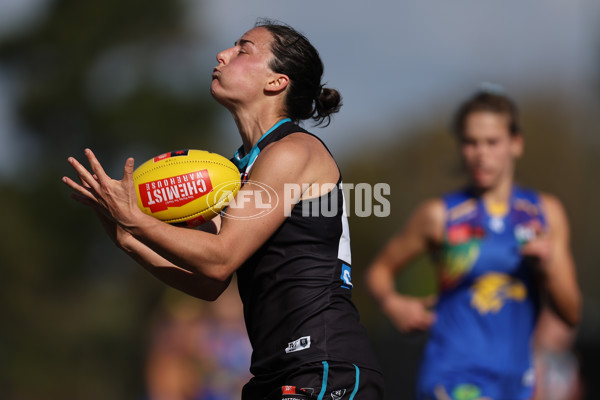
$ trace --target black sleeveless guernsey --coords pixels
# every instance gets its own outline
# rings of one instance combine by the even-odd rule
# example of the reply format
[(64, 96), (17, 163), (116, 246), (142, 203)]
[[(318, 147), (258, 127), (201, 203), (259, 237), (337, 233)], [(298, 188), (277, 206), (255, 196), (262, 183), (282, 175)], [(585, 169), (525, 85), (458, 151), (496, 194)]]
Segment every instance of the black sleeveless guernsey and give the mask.
[[(253, 351), (250, 371), (256, 376), (267, 376), (300, 369), (303, 364), (322, 361), (348, 362), (360, 367), (379, 371), (379, 367), (363, 326), (359, 322), (359, 315), (351, 299), (351, 267), (349, 233), (347, 219), (343, 212), (344, 201), (340, 175), (338, 183), (329, 193), (317, 198), (301, 201), (293, 207), (291, 214), (263, 246), (240, 267), (237, 272), (239, 291), (244, 307), (245, 322)], [(260, 149), (295, 132), (311, 134), (292, 122), (285, 122), (272, 131), (257, 144)], [(252, 165), (241, 171), (244, 180)]]

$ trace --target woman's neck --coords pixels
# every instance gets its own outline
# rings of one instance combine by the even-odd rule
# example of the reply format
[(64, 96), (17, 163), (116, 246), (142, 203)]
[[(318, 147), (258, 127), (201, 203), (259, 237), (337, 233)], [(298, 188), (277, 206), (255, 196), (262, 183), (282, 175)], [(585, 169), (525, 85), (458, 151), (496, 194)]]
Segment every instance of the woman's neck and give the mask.
[(488, 211), (494, 214), (505, 214), (509, 206), (513, 188), (513, 182), (511, 178), (510, 180), (504, 180), (498, 184), (491, 188), (485, 189), (479, 189), (478, 192)]
[(247, 154), (266, 132), (280, 120), (285, 117), (273, 114), (272, 115), (258, 116), (256, 115), (242, 116), (238, 114), (233, 114), (233, 117), (244, 146), (244, 153)]

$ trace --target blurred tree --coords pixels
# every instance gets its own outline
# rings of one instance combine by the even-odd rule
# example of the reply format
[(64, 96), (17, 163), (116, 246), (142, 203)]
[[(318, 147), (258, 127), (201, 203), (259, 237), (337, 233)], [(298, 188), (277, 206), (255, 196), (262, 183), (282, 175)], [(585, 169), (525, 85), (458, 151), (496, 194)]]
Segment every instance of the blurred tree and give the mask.
[(208, 96), (210, 70), (197, 72), (192, 54), (196, 45), (182, 23), (183, 3), (178, 1), (109, 0), (98, 2), (54, 0), (44, 21), (30, 31), (0, 40), (0, 66), (19, 81), (18, 115), (20, 123), (36, 145), (22, 159), (30, 159), (12, 181), (1, 183), (0, 207), (5, 217), (1, 225), (0, 304), (0, 399), (139, 399), (143, 393), (142, 367), (147, 321), (163, 287), (114, 248), (105, 237), (91, 212), (71, 201), (59, 177), (71, 173), (65, 159), (69, 155), (81, 155), (84, 147), (93, 147), (105, 165), (116, 171), (113, 175), (118, 178), (126, 155), (149, 158), (163, 151), (193, 147), (210, 148), (216, 106)]
[(22, 85), (19, 114), (26, 127), (42, 144), (44, 154), (57, 155), (80, 151), (82, 144), (94, 145), (100, 152), (137, 143), (152, 143), (154, 147), (164, 149), (177, 143), (188, 144), (211, 127), (214, 104), (206, 95), (209, 75), (208, 71), (201, 91), (191, 83), (187, 91), (169, 84), (169, 76), (181, 71), (179, 65), (184, 52), (192, 50), (184, 46), (190, 38), (178, 20), (183, 8), (181, 2), (161, 0), (151, 4), (138, 0), (109, 0), (98, 4), (84, 3), (71, 0), (56, 0), (46, 20), (32, 32), (0, 42), (0, 60), (3, 66), (16, 72)]

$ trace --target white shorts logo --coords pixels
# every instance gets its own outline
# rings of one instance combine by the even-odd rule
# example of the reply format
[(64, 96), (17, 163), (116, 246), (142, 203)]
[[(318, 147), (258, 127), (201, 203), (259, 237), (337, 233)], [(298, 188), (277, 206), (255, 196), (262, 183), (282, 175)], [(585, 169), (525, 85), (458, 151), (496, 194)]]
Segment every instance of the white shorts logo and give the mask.
[(311, 343), (311, 339), (310, 336), (306, 336), (298, 339), (292, 342), (289, 342), (287, 347), (285, 350), (286, 353), (290, 353), (299, 351), (304, 350), (310, 348)]

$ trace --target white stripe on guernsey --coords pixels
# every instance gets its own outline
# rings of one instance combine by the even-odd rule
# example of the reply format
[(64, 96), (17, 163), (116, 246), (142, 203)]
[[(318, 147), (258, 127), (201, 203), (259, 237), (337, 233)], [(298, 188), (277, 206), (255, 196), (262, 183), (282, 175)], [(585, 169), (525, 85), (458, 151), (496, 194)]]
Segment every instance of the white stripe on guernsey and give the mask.
[(251, 161), (246, 168), (245, 171), (246, 174), (249, 174), (251, 169), (252, 169), (253, 166), (256, 161), (256, 158), (253, 159), (255, 160), (251, 160)]
[(342, 234), (340, 238), (338, 250), (338, 258), (350, 266), (351, 266), (351, 257), (350, 238), (349, 227), (346, 210), (346, 203), (343, 190), (342, 189), (342, 182), (340, 182), (339, 192), (342, 196), (343, 201), (342, 226)]

